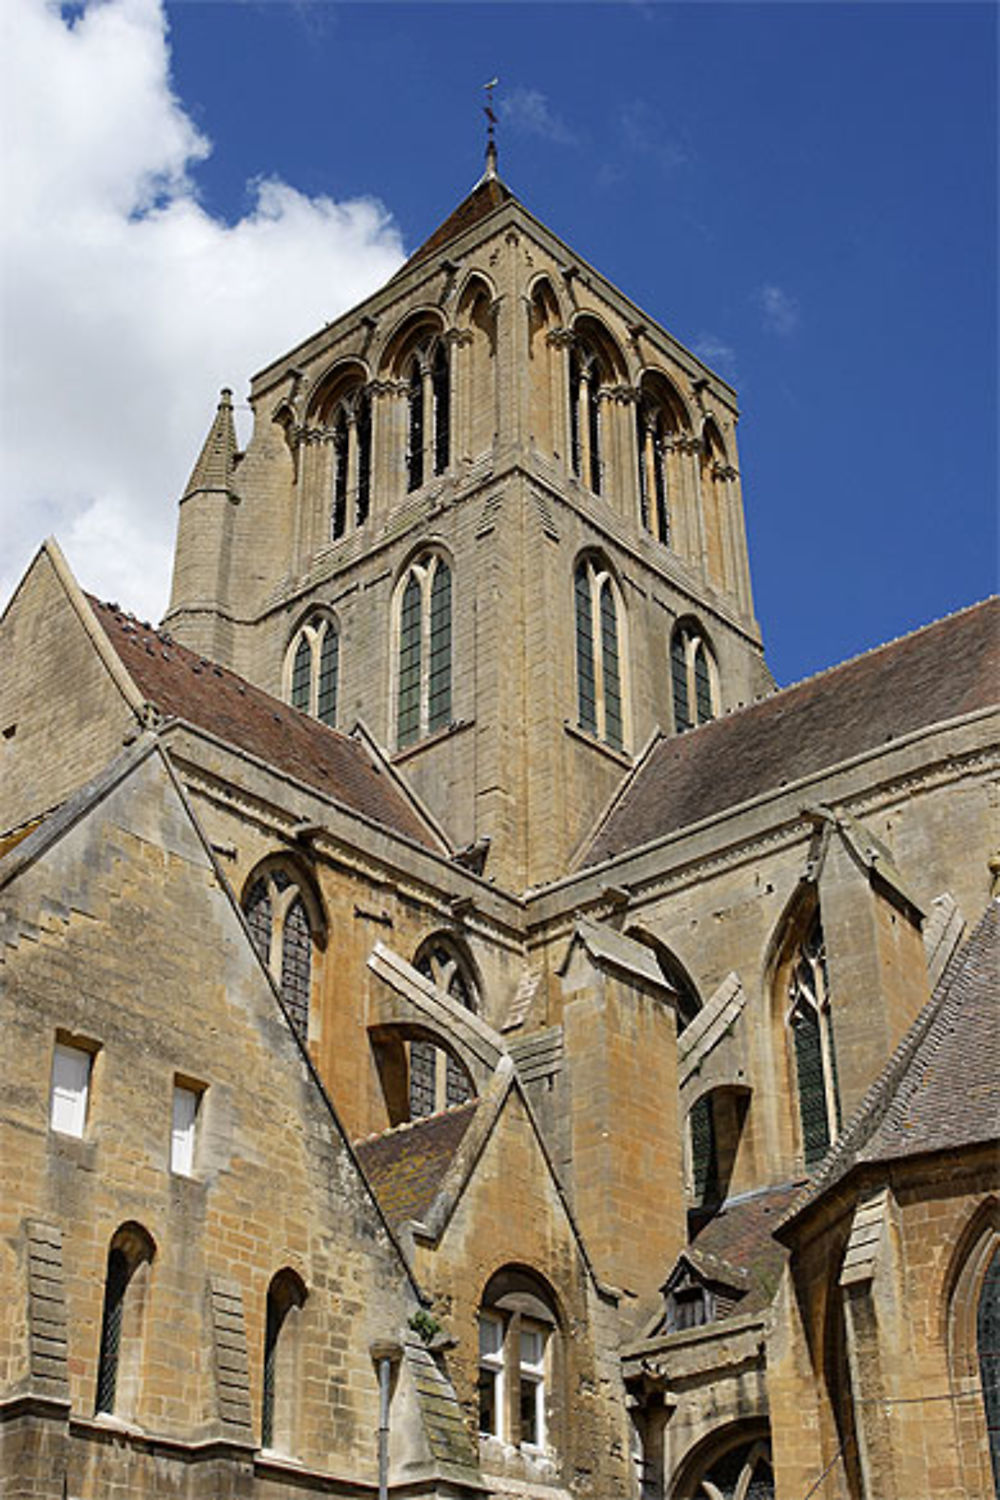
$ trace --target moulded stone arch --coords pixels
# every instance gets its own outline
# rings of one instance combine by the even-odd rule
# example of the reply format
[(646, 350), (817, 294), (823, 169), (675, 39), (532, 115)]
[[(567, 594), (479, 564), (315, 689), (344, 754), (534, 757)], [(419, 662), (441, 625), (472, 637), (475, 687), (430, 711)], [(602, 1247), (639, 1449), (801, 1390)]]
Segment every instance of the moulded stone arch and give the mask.
[(676, 430), (693, 434), (694, 426), (689, 405), (674, 379), (659, 366), (645, 364), (640, 371), (636, 383), (636, 388), (640, 398), (645, 395), (662, 403), (669, 412), (674, 421)]
[(573, 593), (577, 718), (579, 728), (622, 752), (631, 741), (630, 707), (631, 693), (628, 616), (625, 595), (617, 570), (603, 551), (589, 546), (580, 549), (573, 561), (571, 584)]
[(699, 618), (691, 613), (679, 617), (672, 625), (669, 642), (670, 669), (675, 731), (680, 732), (717, 718), (721, 705), (721, 684), (716, 650), (711, 635)]
[(542, 270), (536, 273), (529, 282), (526, 291), (526, 296), (529, 304), (538, 299), (544, 299), (549, 302), (556, 315), (559, 324), (564, 325), (568, 322), (569, 304), (564, 293), (547, 271)]
[(322, 946), (327, 942), (328, 924), (325, 906), (314, 877), (304, 862), (283, 851), (275, 851), (266, 855), (255, 864), (244, 880), (240, 896), (240, 909), (245, 909), (246, 900), (255, 883), (260, 877), (277, 869), (286, 870), (292, 882), (296, 885), (306, 907), (314, 940)]
[(1000, 1455), (991, 1455), (988, 1411), (980, 1339), (980, 1316), (984, 1285), (1000, 1251), (1000, 1201), (991, 1194), (971, 1215), (957, 1241), (940, 1284), (938, 1299), (938, 1334), (947, 1355), (956, 1447), (962, 1477), (968, 1493), (987, 1493), (990, 1482), (1000, 1488)]
[[(412, 1079), (414, 1045), (432, 1048), (436, 1058), (439, 1053), (445, 1064), (445, 1081), (448, 1077), (448, 1065), (460, 1072), (450, 1074), (452, 1079), (462, 1076), (467, 1084), (465, 1099), (473, 1099), (488, 1080), (488, 1074), (479, 1058), (459, 1039), (427, 1020), (414, 1018), (383, 1022), (368, 1027), (368, 1035), (382, 1091), (390, 1126), (421, 1118), (421, 1113), (414, 1111)], [(446, 1092), (438, 1102), (435, 1085), (434, 1105), (422, 1112), (426, 1115), (448, 1105)]]
[(455, 328), (447, 335), (452, 347), (452, 382), (455, 408), (454, 427), (457, 451), (468, 460), (473, 460), (492, 449), (498, 421), (496, 375), (496, 292), (482, 272), (473, 269), (466, 277), (456, 303)]
[(745, 1450), (744, 1462), (756, 1463), (762, 1457), (773, 1472), (770, 1444), (770, 1429), (765, 1417), (750, 1417), (730, 1422), (714, 1429), (696, 1440), (679, 1464), (668, 1490), (670, 1500), (717, 1500), (710, 1490), (705, 1488), (703, 1481), (720, 1462)]
[(640, 925), (633, 925), (626, 929), (626, 935), (653, 950), (667, 983), (678, 993), (678, 1002), (676, 1006), (678, 1035), (692, 1021), (703, 1005), (699, 989), (688, 968), (674, 950), (653, 933)]
[(602, 317), (590, 310), (582, 310), (574, 316), (571, 327), (576, 342), (590, 349), (597, 357), (601, 366), (602, 380), (609, 384), (628, 381), (628, 362), (621, 344)]
[(307, 396), (305, 403), (306, 421), (326, 424), (339, 402), (359, 388), (366, 386), (371, 378), (371, 373), (366, 363), (355, 355), (340, 357), (318, 376)]
[[(319, 710), (319, 677), (328, 651), (327, 636), (331, 631), (335, 637), (333, 666), (338, 676), (340, 671), (340, 651), (341, 625), (337, 613), (330, 605), (314, 603), (299, 613), (287, 639), (283, 654), (281, 692), (285, 701), (333, 726), (336, 720), (335, 710), (331, 717)], [(306, 647), (309, 669), (307, 701), (296, 701), (302, 698), (302, 674), (305, 658), (302, 652), (303, 641)], [(335, 681), (333, 687), (334, 709), (340, 685)]]
[(443, 337), (447, 328), (446, 320), (440, 309), (432, 304), (424, 304), (407, 312), (387, 335), (378, 362), (378, 371), (381, 378), (400, 379), (403, 375), (406, 361), (424, 340)]
[(463, 938), (446, 929), (437, 929), (422, 940), (414, 953), (413, 966), (422, 972), (421, 961), (436, 949), (442, 949), (453, 959), (467, 986), (469, 999), (462, 1002), (475, 1014), (481, 1013), (483, 986), (481, 971), (473, 956), (468, 944)]

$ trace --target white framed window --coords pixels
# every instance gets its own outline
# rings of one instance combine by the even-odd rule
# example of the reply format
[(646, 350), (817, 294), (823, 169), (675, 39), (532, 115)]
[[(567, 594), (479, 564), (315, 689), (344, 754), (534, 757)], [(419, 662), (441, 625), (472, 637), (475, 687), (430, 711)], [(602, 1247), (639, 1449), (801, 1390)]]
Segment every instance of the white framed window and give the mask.
[(63, 1134), (78, 1137), (83, 1137), (88, 1112), (93, 1053), (91, 1049), (57, 1041), (54, 1049), (50, 1099), (50, 1125), (53, 1130)]
[(481, 1435), (501, 1438), (506, 1436), (504, 1416), (504, 1323), (500, 1316), (484, 1311), (479, 1318), (479, 1368), (478, 1385), (479, 1407), (479, 1431)]
[(197, 1123), (203, 1090), (175, 1081), (173, 1092), (170, 1155), (170, 1171), (177, 1175), (192, 1176), (194, 1167)]
[(523, 1447), (544, 1448), (546, 1439), (545, 1424), (545, 1355), (547, 1331), (543, 1326), (521, 1318), (519, 1334), (519, 1388), (520, 1440)]

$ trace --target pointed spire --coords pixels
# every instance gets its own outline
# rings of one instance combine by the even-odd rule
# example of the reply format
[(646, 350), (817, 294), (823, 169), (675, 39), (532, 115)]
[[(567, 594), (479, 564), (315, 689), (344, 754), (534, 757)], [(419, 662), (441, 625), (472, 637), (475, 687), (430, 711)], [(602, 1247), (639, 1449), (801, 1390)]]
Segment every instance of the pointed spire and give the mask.
[(231, 388), (222, 388), (215, 417), (184, 492), (185, 497), (195, 492), (209, 490), (230, 492), (235, 459), (238, 451), (234, 420)]

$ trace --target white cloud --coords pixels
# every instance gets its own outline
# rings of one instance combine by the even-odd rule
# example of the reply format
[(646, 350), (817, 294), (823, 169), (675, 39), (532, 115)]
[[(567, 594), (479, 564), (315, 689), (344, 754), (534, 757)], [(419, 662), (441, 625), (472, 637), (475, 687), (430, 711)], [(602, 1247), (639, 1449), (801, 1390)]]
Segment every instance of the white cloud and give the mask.
[(576, 143), (576, 138), (570, 129), (552, 110), (546, 96), (540, 90), (521, 87), (516, 87), (498, 100), (498, 112), (503, 122), (519, 133), (540, 137), (554, 144), (571, 145)]
[(737, 383), (739, 378), (736, 353), (733, 347), (711, 333), (702, 333), (692, 344), (692, 351), (712, 369), (722, 376), (730, 383)]
[(5, 0), (0, 75), (8, 126), (2, 162), (3, 197), (9, 207), (0, 232), (0, 296), (3, 318), (0, 406), (0, 526), (4, 539), (0, 601), (6, 598), (42, 536), (55, 531), (84, 585), (150, 618), (165, 608), (178, 497), (211, 419), (219, 387), (230, 383), (239, 394), (255, 369), (369, 293), (398, 267), (403, 247), (386, 211), (374, 199), (309, 198), (279, 179), (255, 182), (249, 213), (231, 226), (205, 212), (190, 174), (211, 149), (172, 92), (166, 22), (158, 0), (111, 0), (90, 4), (71, 21), (42, 0)]
[(626, 148), (631, 152), (651, 159), (663, 173), (671, 174), (688, 161), (689, 153), (678, 139), (669, 135), (661, 112), (643, 99), (637, 98), (622, 106), (619, 117), (619, 129)]
[(798, 301), (776, 284), (765, 284), (756, 290), (755, 299), (761, 312), (765, 328), (786, 337), (796, 330), (800, 321), (800, 311)]

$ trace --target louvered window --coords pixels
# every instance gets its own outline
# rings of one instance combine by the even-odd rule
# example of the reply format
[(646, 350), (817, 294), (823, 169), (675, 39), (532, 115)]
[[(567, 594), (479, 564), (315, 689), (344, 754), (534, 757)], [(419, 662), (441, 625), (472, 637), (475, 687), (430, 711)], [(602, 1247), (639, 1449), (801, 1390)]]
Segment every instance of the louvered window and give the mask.
[(977, 1348), (989, 1447), (995, 1492), (1000, 1497), (1000, 1246), (994, 1252), (984, 1279), (977, 1311)]
[[(577, 678), (577, 706), (579, 727), (617, 749), (624, 748), (624, 717), (621, 666), (621, 632), (618, 601), (611, 577), (594, 558), (586, 557), (578, 563), (574, 577), (575, 637)], [(599, 629), (599, 642), (595, 640), (595, 619)]]

